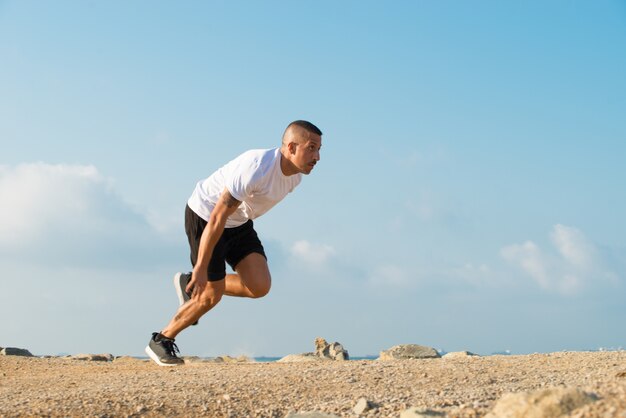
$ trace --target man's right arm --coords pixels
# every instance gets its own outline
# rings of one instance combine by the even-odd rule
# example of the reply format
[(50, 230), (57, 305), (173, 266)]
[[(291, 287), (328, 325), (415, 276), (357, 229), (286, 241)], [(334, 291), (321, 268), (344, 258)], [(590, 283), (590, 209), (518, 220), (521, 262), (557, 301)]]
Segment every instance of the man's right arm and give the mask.
[(192, 278), (187, 287), (187, 291), (193, 287), (195, 288), (194, 292), (202, 292), (208, 280), (208, 275), (207, 271), (212, 255), (214, 249), (224, 230), (228, 217), (232, 215), (242, 202), (233, 197), (227, 189), (225, 189), (217, 203), (211, 212), (209, 220), (201, 236), (198, 253), (198, 258), (192, 274)]

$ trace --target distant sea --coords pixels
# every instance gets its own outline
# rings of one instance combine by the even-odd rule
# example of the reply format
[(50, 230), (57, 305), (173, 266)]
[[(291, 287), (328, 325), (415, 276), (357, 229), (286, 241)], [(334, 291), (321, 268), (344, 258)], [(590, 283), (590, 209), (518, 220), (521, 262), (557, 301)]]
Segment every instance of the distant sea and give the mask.
[[(564, 351), (593, 352), (614, 351), (622, 351), (625, 349), (621, 347), (602, 347), (594, 349), (570, 350), (561, 350)], [(259, 356), (257, 357), (251, 357), (257, 362), (275, 362), (283, 357), (265, 356)], [(350, 360), (376, 360), (378, 357), (378, 355), (369, 355), (365, 356), (350, 356)], [(489, 354), (479, 354), (480, 356), (503, 355), (514, 355), (510, 350), (504, 350), (502, 351), (496, 351)], [(441, 356), (447, 354), (447, 351), (443, 350), (437, 350)], [(132, 356), (139, 359), (148, 359), (148, 356)], [(70, 355), (66, 353), (62, 353), (57, 355), (59, 356)], [(212, 357), (204, 357), (207, 359), (214, 358)]]
[[(272, 357), (263, 356), (259, 357), (253, 357), (254, 360), (258, 362), (274, 362), (282, 358), (283, 357)], [(378, 356), (371, 355), (369, 356), (360, 356), (350, 357), (350, 360), (374, 360), (378, 358)]]

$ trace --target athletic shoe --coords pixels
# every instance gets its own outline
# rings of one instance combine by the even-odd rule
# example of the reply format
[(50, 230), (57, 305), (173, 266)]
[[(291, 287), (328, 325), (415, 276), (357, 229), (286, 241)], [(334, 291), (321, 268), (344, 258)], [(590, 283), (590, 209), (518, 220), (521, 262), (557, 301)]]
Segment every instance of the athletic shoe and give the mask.
[(188, 301), (191, 297), (191, 293), (187, 293), (186, 288), (188, 284), (191, 279), (191, 274), (187, 274), (179, 272), (175, 274), (173, 281), (179, 301), (179, 305), (181, 306)]
[(154, 332), (147, 347), (146, 346), (145, 351), (151, 359), (161, 366), (175, 366), (184, 364), (184, 360), (175, 355), (180, 352), (173, 339), (168, 338), (159, 333)]
[[(190, 300), (191, 296), (191, 292), (187, 293), (186, 288), (192, 277), (190, 273), (185, 274), (185, 273), (178, 272), (175, 275), (173, 280), (175, 289), (179, 300), (179, 306), (181, 306), (185, 303)], [(192, 325), (197, 325), (199, 321), (195, 321)]]

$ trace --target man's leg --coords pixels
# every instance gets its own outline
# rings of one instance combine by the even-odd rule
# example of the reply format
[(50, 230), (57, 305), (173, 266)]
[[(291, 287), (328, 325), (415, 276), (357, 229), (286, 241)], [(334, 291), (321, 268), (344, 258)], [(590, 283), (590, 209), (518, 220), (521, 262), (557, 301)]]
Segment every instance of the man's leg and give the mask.
[(258, 298), (265, 296), (269, 291), (271, 287), (271, 277), (266, 258), (262, 255), (258, 253), (250, 253), (245, 257), (236, 265), (235, 270), (237, 274), (227, 274), (225, 281), (225, 289), (224, 294), (231, 296)]
[(188, 327), (199, 319), (203, 315), (219, 303), (225, 290), (225, 279), (217, 281), (208, 281), (202, 293), (194, 292), (189, 301), (181, 306), (170, 322), (160, 333), (166, 337), (173, 339), (184, 329)]

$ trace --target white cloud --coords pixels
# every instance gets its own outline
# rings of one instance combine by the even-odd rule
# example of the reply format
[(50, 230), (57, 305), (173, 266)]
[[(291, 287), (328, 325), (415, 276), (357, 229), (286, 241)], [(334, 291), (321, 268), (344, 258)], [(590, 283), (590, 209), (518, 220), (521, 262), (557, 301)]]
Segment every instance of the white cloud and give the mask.
[(295, 242), (291, 248), (291, 253), (300, 260), (313, 265), (321, 266), (328, 262), (331, 257), (336, 253), (332, 246), (325, 244), (314, 244), (305, 240), (301, 240)]
[(592, 282), (596, 283), (603, 280), (615, 282), (616, 275), (605, 267), (596, 248), (578, 228), (557, 224), (550, 233), (550, 238), (555, 251), (542, 250), (538, 245), (531, 241), (520, 244), (515, 244), (503, 247), (500, 252), (501, 256), (509, 262), (518, 266), (540, 286), (544, 289), (566, 295), (577, 294)]
[(546, 261), (541, 251), (537, 245), (530, 241), (528, 241), (522, 244), (515, 244), (502, 248), (501, 254), (506, 260), (517, 264), (543, 287), (548, 288), (550, 287), (550, 280), (546, 268)]
[(104, 181), (93, 166), (46, 165), (42, 163), (18, 165), (16, 168), (0, 167), (0, 215), (0, 245), (20, 246), (33, 240), (52, 224), (63, 218), (73, 220), (88, 210), (88, 195), (87, 191), (95, 185), (104, 186)]
[(0, 247), (2, 255), (13, 260), (22, 259), (43, 265), (94, 265), (107, 266), (140, 264), (162, 259), (168, 245), (156, 229), (152, 227), (144, 216), (129, 206), (113, 189), (113, 181), (101, 175), (95, 167), (90, 165), (75, 165), (35, 163), (18, 165), (14, 167), (0, 166)]
[(586, 269), (591, 267), (595, 251), (593, 245), (589, 242), (581, 231), (576, 228), (556, 224), (551, 234), (552, 241), (561, 255), (566, 261), (579, 268)]

